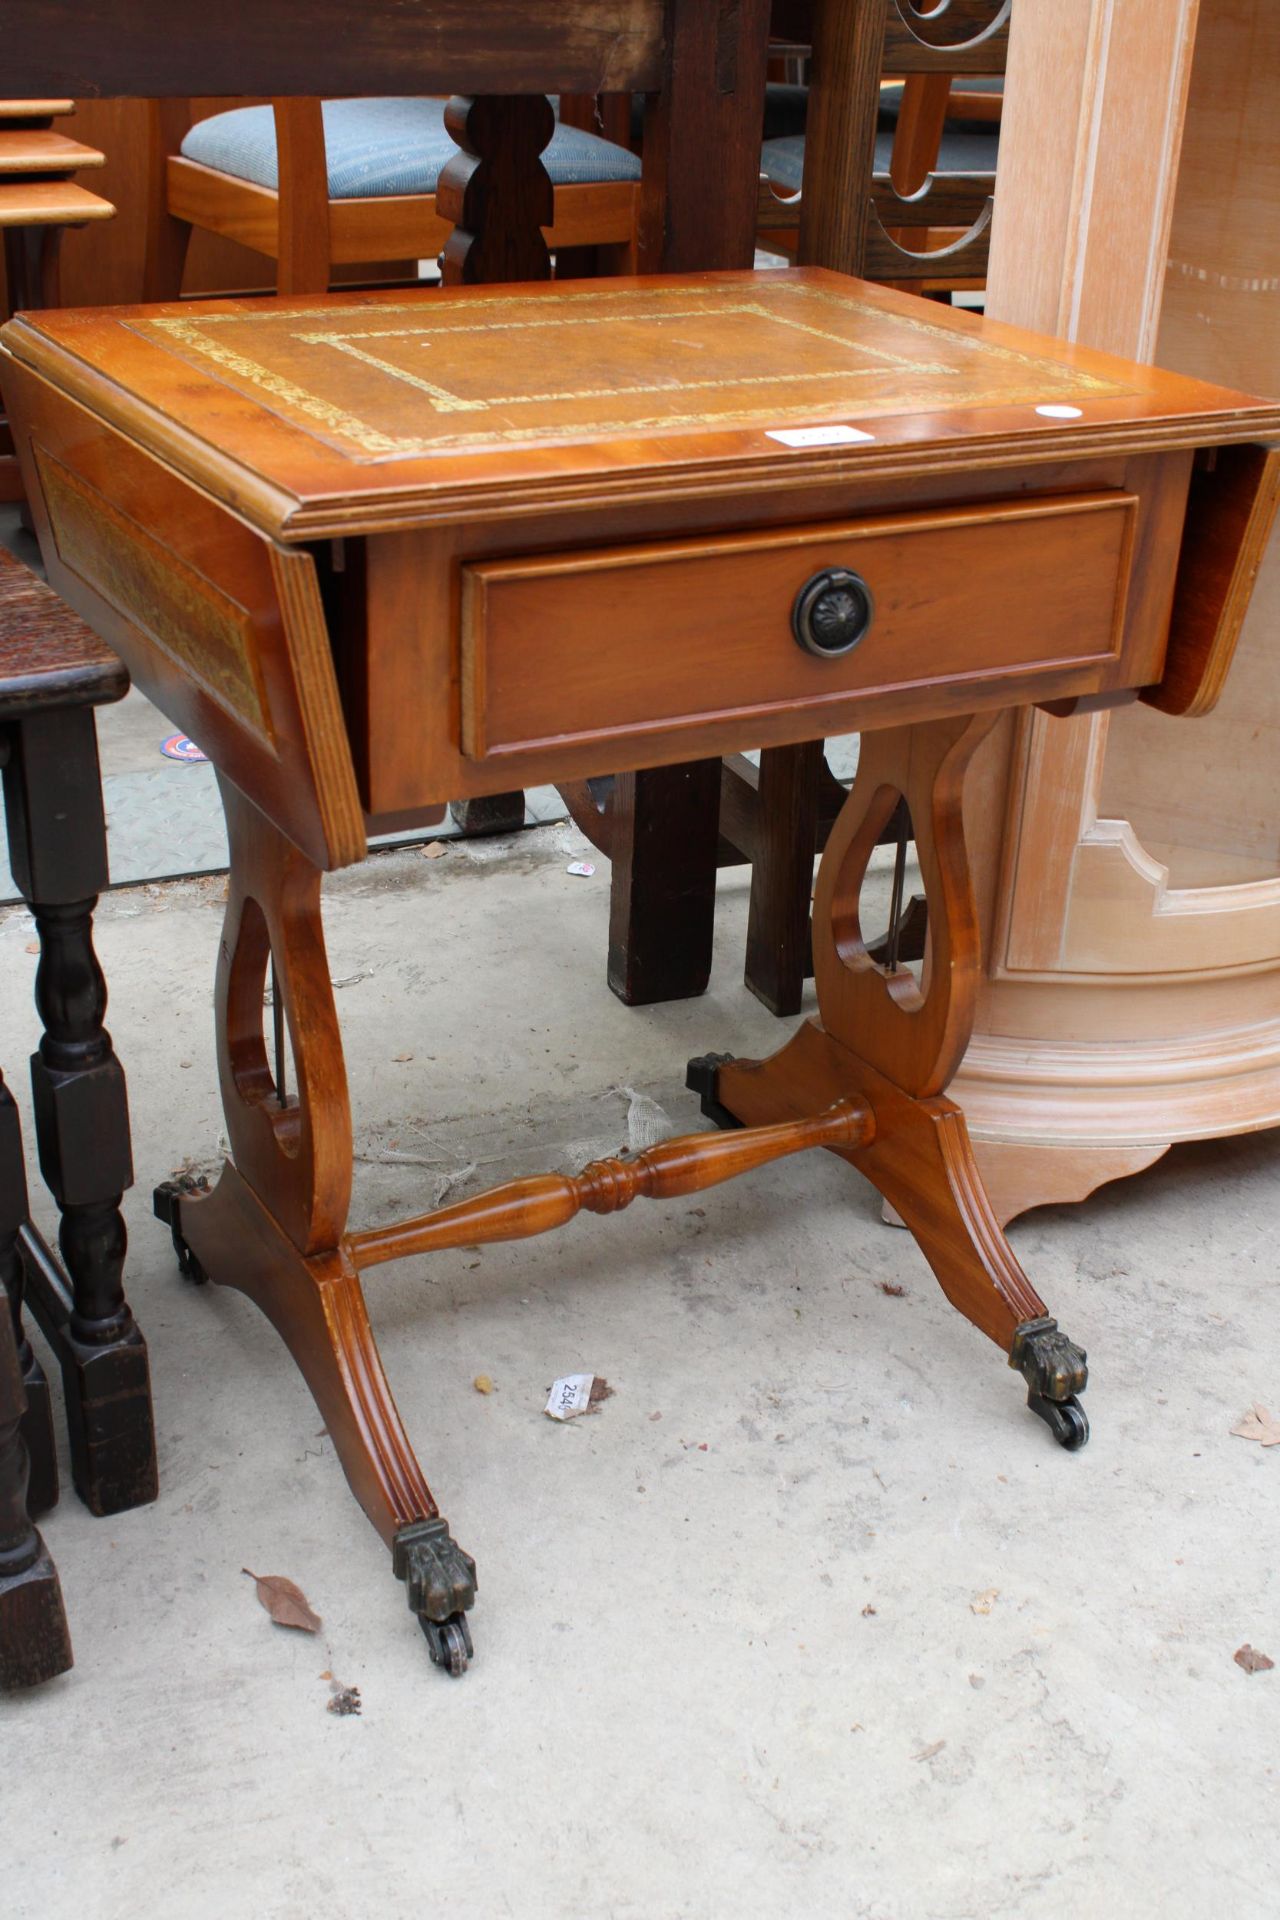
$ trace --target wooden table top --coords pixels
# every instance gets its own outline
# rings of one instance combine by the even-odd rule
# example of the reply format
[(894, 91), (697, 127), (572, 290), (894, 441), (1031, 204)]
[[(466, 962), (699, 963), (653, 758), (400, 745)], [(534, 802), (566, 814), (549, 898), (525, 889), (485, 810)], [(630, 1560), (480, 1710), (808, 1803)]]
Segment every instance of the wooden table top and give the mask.
[(24, 316), (4, 329), (3, 347), (276, 537), (295, 539), (529, 512), (552, 506), (775, 490), (843, 476), (907, 475), (1108, 452), (1125, 453), (1280, 436), (1280, 406), (1082, 349), (815, 268), (488, 288), (49, 312)]

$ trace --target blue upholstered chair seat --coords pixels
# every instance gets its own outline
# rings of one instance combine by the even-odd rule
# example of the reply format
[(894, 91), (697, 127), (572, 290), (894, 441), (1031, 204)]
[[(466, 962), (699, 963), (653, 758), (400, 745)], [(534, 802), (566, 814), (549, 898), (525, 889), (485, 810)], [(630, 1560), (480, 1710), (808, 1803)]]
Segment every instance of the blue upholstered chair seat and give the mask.
[[(791, 193), (801, 190), (808, 89), (770, 84), (766, 107), (762, 170), (775, 185)], [(936, 170), (940, 172), (987, 173), (996, 169), (999, 140), (999, 124), (948, 115)], [(894, 137), (901, 107), (903, 90), (901, 81), (881, 86), (875, 159), (876, 173), (888, 173)], [(971, 92), (1002, 95), (1004, 78), (964, 75), (954, 83)]]
[[(425, 98), (327, 100), (322, 106), (330, 199), (339, 200), (434, 193), (441, 167), (460, 150), (444, 125), (445, 101)], [(200, 121), (187, 134), (180, 148), (183, 156), (219, 172), (274, 190), (279, 186), (273, 110), (265, 106), (230, 110)], [(556, 185), (637, 181), (640, 177), (640, 161), (633, 153), (596, 135), (558, 124), (542, 162)]]
[[(949, 123), (943, 135), (936, 170), (940, 172), (995, 173), (999, 143), (997, 130), (989, 129), (982, 132), (954, 130)], [(793, 193), (802, 188), (805, 139), (802, 133), (765, 141), (762, 151), (761, 169), (775, 186)], [(876, 136), (875, 169), (878, 174), (889, 171), (894, 136), (892, 130), (882, 130)]]

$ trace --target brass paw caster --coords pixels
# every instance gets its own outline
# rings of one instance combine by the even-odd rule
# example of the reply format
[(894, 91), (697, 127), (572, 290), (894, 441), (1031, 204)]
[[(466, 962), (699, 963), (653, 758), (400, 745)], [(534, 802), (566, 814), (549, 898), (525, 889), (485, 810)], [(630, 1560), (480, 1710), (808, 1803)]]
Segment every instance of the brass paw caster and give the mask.
[(1088, 1442), (1090, 1425), (1078, 1397), (1088, 1384), (1087, 1354), (1064, 1335), (1053, 1318), (1046, 1316), (1019, 1325), (1011, 1343), (1009, 1365), (1022, 1373), (1028, 1385), (1028, 1408), (1048, 1425), (1057, 1443), (1069, 1451), (1078, 1450)]
[(409, 1608), (418, 1618), (432, 1662), (456, 1678), (465, 1673), (474, 1651), (465, 1612), (474, 1604), (477, 1583), (475, 1561), (456, 1545), (442, 1516), (429, 1520), (414, 1522), (398, 1531), (393, 1544), (393, 1573), (405, 1582)]
[(153, 1192), (153, 1210), (157, 1218), (170, 1229), (180, 1275), (194, 1284), (204, 1284), (208, 1277), (180, 1231), (180, 1207), (183, 1196), (207, 1194), (210, 1185), (206, 1177), (195, 1178), (187, 1174), (161, 1183)]

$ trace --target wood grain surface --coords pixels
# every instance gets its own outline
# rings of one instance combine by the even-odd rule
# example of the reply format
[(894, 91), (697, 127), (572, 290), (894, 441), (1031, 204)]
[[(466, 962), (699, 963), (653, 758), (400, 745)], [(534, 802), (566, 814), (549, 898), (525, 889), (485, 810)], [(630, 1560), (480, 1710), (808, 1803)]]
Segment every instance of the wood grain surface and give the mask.
[(0, 548), (0, 720), (42, 708), (110, 703), (123, 697), (129, 688), (128, 674), (118, 656), (50, 588), (15, 557)]
[(190, 94), (194, 76), (208, 93), (272, 95), (447, 94), (454, 91), (644, 91), (659, 84), (664, 0), (577, 0), (571, 9), (527, 4), (527, 0), (399, 0), (354, 18), (348, 0), (274, 0), (270, 6), (236, 8), (232, 31), (226, 13), (199, 0), (32, 0), (23, 8), (20, 41), (9, 64), (10, 85), (77, 96), (161, 96)]
[(104, 165), (104, 153), (53, 130), (46, 129), (8, 130), (0, 120), (0, 176), (49, 173), (58, 174), (100, 168)]

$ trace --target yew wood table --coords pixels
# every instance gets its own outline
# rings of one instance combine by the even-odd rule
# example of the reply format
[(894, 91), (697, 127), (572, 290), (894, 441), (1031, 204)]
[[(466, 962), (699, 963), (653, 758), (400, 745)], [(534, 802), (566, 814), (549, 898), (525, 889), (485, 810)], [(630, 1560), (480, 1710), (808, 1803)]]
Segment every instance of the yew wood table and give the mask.
[[(386, 1543), (438, 1664), (465, 1667), (476, 1568), (450, 1536), (399, 1422), (366, 1315), (361, 1273), (394, 1257), (533, 1234), (646, 1197), (684, 1196), (803, 1148), (827, 1147), (872, 1180), (907, 1222), (948, 1297), (1026, 1379), (1030, 1404), (1067, 1448), (1084, 1442), (1085, 1355), (1057, 1328), (996, 1224), (947, 1085), (966, 1046), (979, 968), (979, 921), (966, 866), (961, 803), (970, 757), (1002, 708), (1037, 703), (1062, 712), (1139, 697), (1181, 711), (1229, 660), (1275, 484), (1280, 407), (988, 323), (817, 269), (621, 281), (27, 315), (4, 329), (3, 378), (52, 583), (122, 653), (135, 679), (216, 763), (228, 822), (232, 876), (215, 988), (218, 1058), (232, 1157), (211, 1194), (165, 1189), (157, 1197), (187, 1268), (248, 1293), (286, 1340), (322, 1411), (353, 1490)], [(363, 857), (369, 832), (437, 818), (444, 800), (858, 730), (864, 737), (858, 776), (824, 853), (813, 910), (819, 1015), (762, 1062), (711, 1055), (689, 1066), (714, 1130), (564, 1175), (522, 1179), (387, 1228), (350, 1231), (351, 1111), (320, 917), (320, 874)], [(930, 908), (924, 975), (870, 958), (859, 921), (860, 884), (882, 827), (901, 800), (909, 809)], [(262, 1029), (267, 966), (278, 979), (275, 1058)]]

